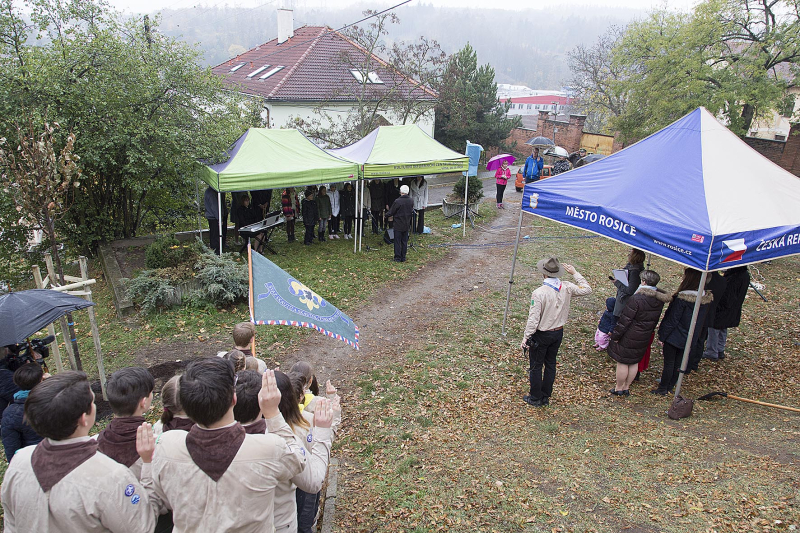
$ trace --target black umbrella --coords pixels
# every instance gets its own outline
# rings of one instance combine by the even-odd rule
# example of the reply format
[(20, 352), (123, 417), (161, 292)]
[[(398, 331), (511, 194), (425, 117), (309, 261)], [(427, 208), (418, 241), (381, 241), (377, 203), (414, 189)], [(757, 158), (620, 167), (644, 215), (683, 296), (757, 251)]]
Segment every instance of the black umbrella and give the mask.
[(548, 138), (541, 136), (537, 136), (527, 141), (525, 144), (535, 147), (541, 148), (550, 147), (554, 146), (554, 141)]
[(95, 304), (79, 297), (48, 289), (33, 289), (24, 291), (10, 293), (0, 296), (0, 346), (22, 343), (33, 334), (70, 312), (86, 308)]
[(579, 167), (604, 158), (606, 156), (602, 154), (590, 154), (580, 159), (577, 163), (575, 167)]

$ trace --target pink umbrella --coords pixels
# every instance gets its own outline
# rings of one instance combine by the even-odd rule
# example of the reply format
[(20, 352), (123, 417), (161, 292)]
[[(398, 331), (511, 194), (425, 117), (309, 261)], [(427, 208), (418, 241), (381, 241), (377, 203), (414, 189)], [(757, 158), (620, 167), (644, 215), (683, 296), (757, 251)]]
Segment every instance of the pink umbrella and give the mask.
[(515, 156), (508, 154), (501, 154), (492, 158), (487, 162), (486, 169), (489, 170), (494, 170), (499, 169), (503, 161), (507, 161), (510, 166), (515, 160)]

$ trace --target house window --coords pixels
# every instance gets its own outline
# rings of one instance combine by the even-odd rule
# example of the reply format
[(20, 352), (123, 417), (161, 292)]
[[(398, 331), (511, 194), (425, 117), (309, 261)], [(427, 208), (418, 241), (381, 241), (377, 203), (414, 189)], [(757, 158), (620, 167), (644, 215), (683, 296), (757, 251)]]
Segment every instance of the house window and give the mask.
[(244, 62), (242, 62), (237, 65), (231, 68), (230, 71), (231, 72), (235, 72), (245, 65), (246, 63)]
[(277, 66), (259, 77), (260, 80), (264, 80), (268, 78), (286, 67), (282, 66)]
[(527, 107), (527, 109), (532, 109), (532, 104), (528, 104)]
[(247, 78), (252, 78), (265, 70), (271, 66), (269, 65), (265, 65), (261, 67), (252, 72), (247, 75)]
[(383, 84), (385, 83), (381, 80), (376, 72), (370, 72), (365, 76), (363, 72), (355, 69), (351, 69), (350, 71), (353, 76), (359, 83), (376, 84)]

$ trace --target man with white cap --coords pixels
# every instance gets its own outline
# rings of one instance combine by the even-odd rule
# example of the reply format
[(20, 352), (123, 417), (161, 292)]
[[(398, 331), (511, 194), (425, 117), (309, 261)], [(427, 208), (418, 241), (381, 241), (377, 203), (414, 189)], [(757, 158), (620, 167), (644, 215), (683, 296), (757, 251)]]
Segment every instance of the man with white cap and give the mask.
[(401, 196), (395, 200), (388, 211), (387, 215), (393, 219), (394, 237), (394, 261), (399, 262), (405, 262), (411, 221), (414, 212), (413, 205), (413, 201), (409, 196), (409, 189), (408, 185), (401, 185), (400, 190)]
[[(563, 328), (568, 316), (571, 297), (591, 294), (591, 287), (581, 274), (570, 264), (561, 265), (557, 258), (551, 257), (538, 261), (537, 268), (544, 278), (542, 286), (534, 290), (532, 294), (529, 314), (521, 345), (523, 349), (528, 349), (530, 364), (530, 393), (522, 398), (529, 405), (537, 407), (548, 405), (556, 375), (556, 357), (563, 338)], [(577, 284), (560, 280), (566, 271), (573, 276)]]

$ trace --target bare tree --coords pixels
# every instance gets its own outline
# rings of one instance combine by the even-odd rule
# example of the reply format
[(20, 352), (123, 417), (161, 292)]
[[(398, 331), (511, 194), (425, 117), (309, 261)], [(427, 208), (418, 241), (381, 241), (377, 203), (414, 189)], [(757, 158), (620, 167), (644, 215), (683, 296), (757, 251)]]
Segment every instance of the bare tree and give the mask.
[(568, 53), (570, 68), (573, 74), (570, 84), (575, 91), (577, 100), (574, 106), (577, 111), (587, 115), (587, 130), (610, 134), (610, 123), (612, 118), (620, 115), (624, 112), (627, 101), (626, 94), (620, 91), (618, 82), (628, 77), (627, 70), (613, 60), (613, 51), (623, 38), (626, 30), (617, 26), (612, 26), (591, 46), (579, 45)]

